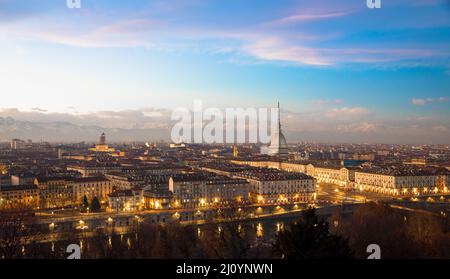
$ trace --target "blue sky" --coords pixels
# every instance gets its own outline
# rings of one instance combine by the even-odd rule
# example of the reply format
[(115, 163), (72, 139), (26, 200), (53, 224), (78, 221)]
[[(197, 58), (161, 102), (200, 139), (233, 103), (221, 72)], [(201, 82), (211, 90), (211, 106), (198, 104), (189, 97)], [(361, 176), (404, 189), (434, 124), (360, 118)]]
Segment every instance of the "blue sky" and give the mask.
[(13, 109), (24, 113), (45, 113), (50, 120), (52, 114), (95, 114), (101, 111), (122, 111), (152, 109), (170, 110), (178, 106), (191, 106), (194, 99), (202, 99), (206, 107), (271, 106), (281, 100), (287, 124), (293, 137), (321, 140), (320, 133), (333, 129), (345, 140), (352, 138), (363, 141), (373, 139), (400, 142), (412, 137), (424, 142), (450, 142), (450, 0), (383, 0), (381, 9), (368, 9), (365, 0), (322, 1), (294, 0), (260, 1), (160, 0), (82, 0), (82, 9), (68, 9), (64, 0), (0, 0), (0, 90), (2, 97), (0, 116), (6, 116)]

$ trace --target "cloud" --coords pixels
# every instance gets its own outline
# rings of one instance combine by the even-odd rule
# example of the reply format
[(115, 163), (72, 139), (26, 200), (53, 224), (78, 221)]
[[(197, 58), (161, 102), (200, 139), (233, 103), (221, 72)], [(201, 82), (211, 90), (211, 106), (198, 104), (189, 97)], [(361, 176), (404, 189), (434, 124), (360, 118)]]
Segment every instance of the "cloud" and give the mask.
[[(302, 11), (273, 21), (268, 25), (260, 22), (239, 26), (217, 25), (213, 27), (208, 24), (182, 23), (164, 16), (164, 9), (156, 16), (150, 16), (144, 13), (128, 15), (107, 22), (101, 21), (90, 22), (87, 17), (84, 24), (75, 29), (69, 19), (56, 26), (53, 21), (41, 24), (40, 28), (26, 24), (10, 25), (0, 30), (0, 34), (5, 33), (10, 38), (32, 38), (53, 43), (86, 48), (123, 48), (134, 47), (151, 48), (160, 50), (187, 49), (211, 54), (228, 55), (225, 61), (241, 64), (250, 64), (248, 56), (257, 61), (287, 63), (298, 66), (316, 66), (327, 67), (344, 64), (391, 64), (403, 66), (412, 61), (416, 65), (430, 62), (432, 58), (449, 58), (448, 46), (425, 44), (418, 42), (409, 47), (363, 44), (347, 44), (345, 32), (331, 28), (318, 30), (307, 28), (291, 28), (290, 23), (322, 20), (342, 17), (356, 12), (361, 13), (366, 10), (354, 5), (345, 7), (341, 10), (336, 10), (334, 0), (320, 6), (305, 1), (301, 7)], [(340, 43), (334, 45), (334, 39), (343, 40), (344, 44)], [(445, 59), (435, 60), (437, 64)], [(182, 7), (185, 1), (180, 1)]]
[[(343, 108), (335, 108), (330, 110), (325, 107), (296, 112), (283, 110), (282, 115), (282, 124), (288, 140), (292, 142), (298, 141), (341, 142), (419, 143), (445, 143), (450, 140), (449, 119), (432, 117), (418, 117), (396, 118), (384, 117), (361, 107)], [(39, 139), (43, 137), (49, 141), (63, 140), (68, 141), (95, 140), (103, 128), (108, 132), (108, 137), (114, 140), (126, 141), (167, 138), (174, 123), (170, 120), (171, 110), (148, 107), (134, 110), (122, 110), (116, 111), (108, 110), (77, 114), (33, 111), (22, 111), (15, 108), (0, 109), (0, 140), (7, 140), (13, 137)], [(34, 127), (31, 131), (27, 129)]]
[(450, 98), (448, 97), (441, 97), (437, 98), (413, 98), (411, 101), (412, 104), (419, 106), (423, 106), (428, 103), (442, 103), (449, 102), (450, 100)]
[(264, 38), (244, 47), (243, 50), (247, 53), (259, 59), (273, 61), (278, 61), (291, 62), (297, 64), (320, 66), (330, 65), (331, 63), (321, 56), (319, 52), (312, 48), (295, 45), (291, 45), (278, 38)]
[(326, 117), (331, 118), (337, 119), (340, 118), (352, 118), (365, 116), (371, 113), (370, 112), (369, 110), (361, 107), (355, 107), (351, 108), (346, 107), (342, 108), (335, 108), (325, 113)]
[(301, 13), (285, 17), (269, 22), (268, 25), (276, 26), (285, 25), (302, 22), (321, 20), (329, 19), (331, 18), (342, 17), (348, 15), (352, 13), (352, 11), (328, 11), (330, 12), (314, 13)]
[(447, 126), (441, 125), (436, 125), (438, 126), (433, 126), (432, 129), (434, 131), (442, 133), (446, 133), (449, 132), (449, 128)]
[(411, 100), (412, 104), (416, 105), (421, 106), (425, 105), (426, 101), (425, 99), (420, 99), (414, 98)]
[(314, 100), (310, 101), (316, 106), (323, 107), (323, 106), (332, 105), (340, 105), (344, 104), (344, 101), (340, 99), (328, 100), (330, 99), (319, 99), (318, 100)]
[(351, 133), (371, 133), (376, 132), (378, 128), (377, 124), (366, 122), (362, 122), (364, 123), (358, 123), (342, 125), (338, 125), (336, 129), (340, 132)]

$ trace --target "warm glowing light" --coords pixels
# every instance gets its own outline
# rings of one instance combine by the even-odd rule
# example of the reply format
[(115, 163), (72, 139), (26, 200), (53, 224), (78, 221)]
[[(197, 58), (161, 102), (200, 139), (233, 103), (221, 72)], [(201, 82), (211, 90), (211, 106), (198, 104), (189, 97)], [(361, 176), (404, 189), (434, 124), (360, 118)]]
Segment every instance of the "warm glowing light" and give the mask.
[(257, 200), (259, 203), (263, 203), (264, 201), (264, 199), (262, 195), (258, 195), (257, 198)]
[(256, 230), (257, 237), (262, 237), (263, 235), (263, 228), (261, 223), (258, 223)]
[(219, 198), (214, 198), (214, 203), (218, 203), (219, 202)]
[(114, 220), (110, 217), (107, 219), (108, 223), (112, 223), (113, 221)]
[(276, 225), (277, 231), (278, 232), (282, 231), (284, 227), (285, 226), (281, 223), (277, 223)]

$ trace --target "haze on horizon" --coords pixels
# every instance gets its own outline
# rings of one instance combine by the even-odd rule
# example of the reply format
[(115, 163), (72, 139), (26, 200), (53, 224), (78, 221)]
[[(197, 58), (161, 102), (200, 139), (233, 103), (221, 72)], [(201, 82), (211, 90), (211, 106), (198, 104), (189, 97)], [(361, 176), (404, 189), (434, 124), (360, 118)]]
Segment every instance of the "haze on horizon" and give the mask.
[(110, 139), (120, 141), (168, 139), (171, 111), (178, 106), (191, 108), (193, 100), (202, 100), (205, 107), (272, 107), (281, 102), (283, 128), (289, 141), (407, 143), (450, 143), (450, 0), (396, 0), (384, 1), (381, 9), (367, 9), (365, 0), (323, 1), (291, 0), (272, 1), (144, 0), (129, 1), (109, 0), (82, 0), (82, 9), (67, 9), (65, 0), (0, 0), (0, 141), (15, 137), (61, 141), (95, 140), (100, 130), (107, 130)]

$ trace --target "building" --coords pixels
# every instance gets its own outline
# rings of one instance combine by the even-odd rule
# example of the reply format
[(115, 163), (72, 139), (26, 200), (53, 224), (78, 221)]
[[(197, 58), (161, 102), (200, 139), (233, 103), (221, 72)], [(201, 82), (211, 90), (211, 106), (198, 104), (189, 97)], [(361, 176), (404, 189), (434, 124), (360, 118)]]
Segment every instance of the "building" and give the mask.
[(10, 185), (11, 183), (11, 176), (10, 176), (6, 174), (0, 174), (0, 186), (3, 185)]
[(282, 171), (299, 173), (303, 173), (313, 177), (318, 180), (316, 182), (334, 184), (345, 187), (350, 187), (353, 185), (355, 172), (358, 168), (348, 167), (339, 166), (334, 164), (315, 164), (304, 162), (299, 163), (293, 162), (286, 162), (264, 161), (232, 161), (237, 164), (242, 165), (248, 164), (250, 166), (260, 168), (270, 168), (277, 169)]
[(168, 191), (158, 191), (146, 190), (148, 191), (144, 191), (143, 195), (144, 201), (144, 205), (145, 209), (168, 209), (172, 207), (171, 205), (173, 197), (173, 193), (167, 190)]
[(25, 141), (18, 139), (12, 139), (10, 145), (11, 149), (23, 149), (28, 147), (28, 145)]
[(139, 176), (128, 174), (127, 174), (120, 172), (110, 172), (105, 175), (106, 178), (111, 181), (112, 184), (115, 190), (130, 190), (143, 184), (144, 182), (144, 176)]
[(315, 185), (316, 181), (313, 177), (300, 173), (292, 173), (266, 168), (262, 168), (258, 169), (251, 169), (235, 174), (235, 177), (246, 179), (250, 184), (250, 198), (252, 202), (259, 204), (280, 204), (307, 203), (315, 200)]
[(34, 208), (39, 208), (39, 190), (36, 185), (29, 184), (31, 185), (4, 185), (0, 186), (0, 206), (6, 203), (13, 203), (22, 204), (30, 206)]
[(11, 184), (14, 185), (29, 185), (34, 183), (35, 175), (31, 173), (19, 173), (21, 174), (11, 175)]
[(242, 203), (248, 201), (249, 193), (249, 183), (243, 179), (238, 179), (212, 174), (192, 173), (190, 174), (181, 174), (172, 176), (169, 180), (169, 189), (173, 194), (174, 204), (186, 207), (200, 207), (205, 206), (230, 204), (235, 202)]
[(261, 149), (261, 153), (273, 156), (287, 157), (289, 155), (289, 151), (286, 139), (282, 132), (281, 126), (280, 109), (279, 102), (278, 104), (278, 125), (276, 130), (272, 132), (271, 142), (269, 146), (262, 147)]
[(106, 144), (106, 137), (105, 133), (102, 133), (99, 138), (99, 143), (94, 146), (94, 147), (89, 149), (90, 151), (97, 152), (111, 153), (115, 153), (116, 151), (114, 148), (110, 147)]
[(77, 178), (72, 180), (71, 184), (73, 191), (73, 199), (75, 203), (80, 204), (85, 196), (91, 201), (95, 196), (102, 202), (106, 202), (108, 199), (108, 195), (113, 192), (113, 187), (111, 181), (110, 181), (104, 177), (86, 177), (82, 178)]
[(142, 209), (144, 205), (142, 194), (142, 190), (116, 190), (108, 195), (108, 200), (109, 210), (113, 212), (134, 212)]
[(442, 170), (430, 169), (421, 169), (403, 168), (399, 169), (381, 168), (372, 168), (355, 172), (355, 187), (363, 191), (369, 191), (392, 195), (411, 195), (448, 193), (450, 178), (450, 172)]
[(34, 179), (34, 183), (39, 189), (39, 199), (40, 203), (39, 207), (43, 209), (46, 208), (55, 208), (69, 206), (74, 204), (73, 190), (72, 177), (38, 177)]
[(122, 171), (122, 166), (119, 164), (112, 162), (105, 162), (90, 161), (86, 162), (81, 162), (77, 164), (74, 164), (67, 166), (67, 170), (70, 170), (79, 172), (84, 177), (94, 176), (105, 175), (112, 172), (118, 172)]
[(351, 186), (354, 180), (355, 168), (348, 168), (340, 166), (321, 166), (319, 165), (315, 166), (311, 164), (307, 166), (307, 173), (317, 179), (318, 182), (322, 183), (326, 183), (338, 185), (343, 187), (346, 186)]

